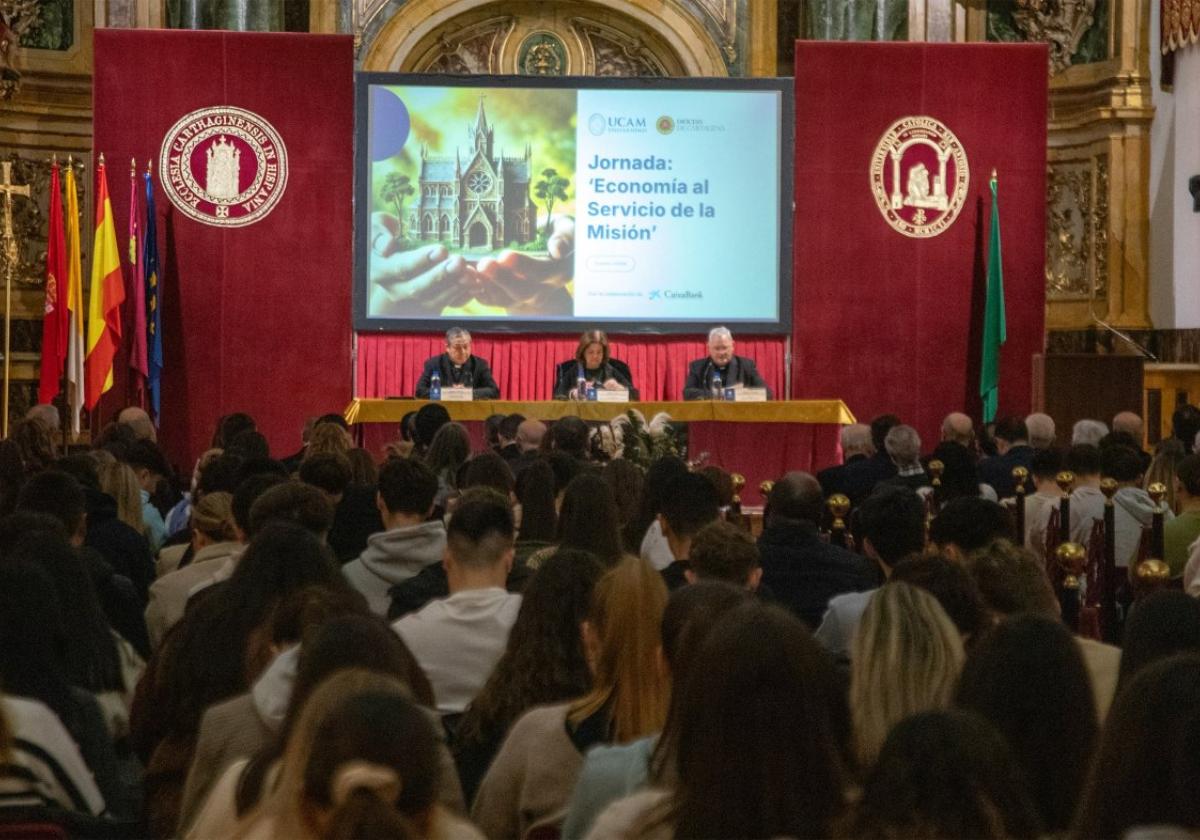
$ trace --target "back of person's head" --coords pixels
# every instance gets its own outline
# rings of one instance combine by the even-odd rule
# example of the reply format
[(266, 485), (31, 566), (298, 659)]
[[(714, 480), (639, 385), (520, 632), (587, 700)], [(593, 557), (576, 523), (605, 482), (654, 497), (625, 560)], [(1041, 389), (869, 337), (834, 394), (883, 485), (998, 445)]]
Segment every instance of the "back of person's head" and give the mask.
[(1181, 442), (1187, 451), (1191, 451), (1196, 434), (1200, 432), (1200, 408), (1190, 404), (1185, 404), (1175, 410), (1172, 415), (1172, 436)]
[(1137, 672), (1154, 662), (1177, 653), (1200, 652), (1200, 601), (1180, 591), (1161, 591), (1137, 601), (1128, 618), (1122, 637), (1122, 650), (1118, 683), (1118, 687), (1124, 686)]
[(997, 615), (1005, 616), (1020, 613), (1031, 613), (1056, 619), (1060, 612), (1060, 606), (1043, 566), (1031, 552), (1002, 537), (968, 554), (965, 561), (965, 568), (974, 581), (986, 607)]
[(83, 489), (77, 480), (66, 473), (56, 470), (47, 470), (31, 477), (25, 484), (18, 498), (17, 510), (53, 515), (61, 523), (69, 536), (80, 534), (86, 514), (86, 498)]
[(839, 436), (843, 454), (847, 456), (858, 454), (871, 454), (875, 450), (871, 438), (871, 427), (866, 424), (857, 423), (842, 426)]
[(393, 458), (385, 462), (380, 470), (378, 484), (378, 495), (389, 512), (425, 516), (431, 512), (438, 487), (437, 475), (423, 461), (413, 458)]
[(996, 439), (1003, 440), (1011, 444), (1027, 443), (1029, 439), (1029, 433), (1023, 418), (1012, 416), (1007, 416), (996, 422), (993, 435)]
[(232, 508), (233, 496), (225, 491), (205, 494), (191, 509), (191, 525), (194, 530), (204, 535), (213, 542), (231, 541), (237, 539)]
[(242, 431), (256, 429), (255, 420), (248, 414), (241, 412), (235, 412), (219, 418), (212, 442), (214, 448), (226, 449), (235, 437)]
[(485, 441), (489, 449), (495, 451), (499, 449), (500, 443), (500, 427), (506, 415), (495, 413), (485, 418), (484, 425), (484, 429)]
[(941, 441), (955, 443), (965, 448), (975, 446), (975, 432), (973, 420), (967, 415), (961, 412), (952, 412), (943, 419), (941, 427)]
[(549, 430), (552, 448), (564, 452), (582, 460), (586, 457), (589, 434), (587, 423), (578, 417), (568, 416), (556, 421)]
[(1192, 454), (1181, 459), (1175, 469), (1175, 474), (1184, 490), (1191, 496), (1200, 498), (1200, 455)]
[(456, 564), (469, 568), (489, 568), (511, 560), (515, 535), (515, 530), (511, 508), (498, 494), (486, 493), (465, 499), (453, 513), (447, 526), (447, 552)]
[(590, 552), (611, 566), (621, 555), (622, 547), (618, 509), (611, 488), (599, 475), (592, 472), (585, 472), (575, 477), (565, 489), (557, 522), (557, 539), (560, 545)]
[(719, 519), (702, 528), (694, 537), (688, 557), (692, 569), (698, 579), (719, 581), (742, 587), (753, 587), (758, 583), (759, 552), (756, 542), (746, 530)]
[(1090, 419), (1082, 419), (1075, 423), (1072, 430), (1072, 445), (1084, 444), (1097, 445), (1109, 431), (1107, 425), (1101, 421)]
[(964, 554), (983, 547), (993, 540), (1013, 536), (1013, 527), (1009, 513), (998, 503), (978, 497), (961, 497), (952, 500), (943, 506), (931, 523), (929, 530), (930, 542), (944, 549), (953, 546)]
[(1045, 481), (1053, 480), (1063, 468), (1064, 460), (1063, 455), (1059, 450), (1051, 448), (1035, 448), (1029, 470), (1034, 479)]
[(532, 450), (540, 448), (547, 431), (546, 425), (541, 420), (527, 419), (520, 424), (517, 431), (516, 442), (524, 449)]
[(129, 446), (124, 461), (138, 473), (144, 471), (151, 475), (165, 478), (169, 478), (173, 475), (173, 471), (161, 449), (152, 440), (140, 438)]
[(1112, 430), (1097, 444), (1102, 451), (1108, 448), (1116, 446), (1120, 446), (1132, 448), (1140, 452), (1140, 444), (1129, 432), (1118, 430)]
[(719, 507), (725, 508), (732, 503), (733, 485), (731, 474), (718, 467), (710, 465), (696, 470), (697, 474), (702, 476), (712, 484), (717, 493)]
[(436, 434), (441, 427), (451, 421), (449, 413), (445, 406), (435, 403), (429, 403), (418, 410), (413, 421), (413, 440), (418, 449), (422, 451), (430, 446)]
[(362, 485), (376, 485), (378, 478), (378, 466), (371, 453), (361, 447), (353, 447), (347, 451), (346, 456), (350, 466), (351, 483)]
[(964, 650), (960, 634), (936, 599), (926, 591), (902, 582), (888, 583), (873, 594), (862, 616), (851, 645), (850, 705), (855, 725), (857, 755), (864, 768), (872, 764), (892, 726), (909, 714), (949, 706), (964, 658)]
[(98, 461), (102, 454), (111, 458), (108, 454), (101, 449), (86, 453), (79, 453), (63, 456), (55, 462), (54, 468), (59, 471), (67, 473), (76, 479), (82, 487), (96, 490), (100, 489), (100, 465)]
[(237, 489), (240, 477), (241, 459), (220, 452), (199, 467), (196, 483), (196, 492), (201, 495), (211, 492), (226, 492), (233, 494)]
[(1073, 444), (1068, 450), (1065, 457), (1065, 468), (1073, 473), (1078, 477), (1100, 475), (1102, 467), (1102, 457), (1101, 452), (1095, 444)]
[(887, 453), (896, 464), (902, 466), (908, 466), (919, 463), (921, 448), (921, 441), (917, 432), (913, 427), (902, 424), (892, 427), (889, 431), (885, 440), (885, 446)]
[(679, 781), (671, 811), (675, 837), (796, 837), (829, 836), (831, 819), (842, 809), (849, 779), (847, 748), (850, 738), (846, 696), (834, 666), (797, 617), (781, 608), (751, 602), (726, 611), (715, 623), (689, 665), (680, 714), (676, 759)]
[(32, 511), (23, 510), (14, 512), (0, 519), (0, 558), (6, 556), (13, 546), (30, 534), (50, 534), (65, 540), (69, 536), (61, 520), (49, 514)]
[(319, 455), (328, 454), (346, 455), (351, 447), (351, 442), (346, 432), (341, 426), (331, 423), (322, 423), (314, 427), (304, 451), (303, 460), (308, 460)]
[(911, 837), (984, 839), (1035, 838), (1042, 835), (1040, 822), (1016, 761), (1002, 736), (980, 715), (959, 710), (933, 710), (914, 715), (898, 723), (888, 735), (873, 770), (867, 775), (860, 799), (849, 817), (846, 835), (860, 838)]
[(53, 430), (39, 419), (20, 419), (15, 422), (8, 438), (15, 442), (19, 448), (27, 470), (38, 470), (48, 468), (59, 456), (52, 435)]
[(229, 443), (226, 450), (229, 454), (237, 456), (246, 460), (257, 459), (266, 459), (270, 457), (269, 445), (265, 436), (255, 429), (245, 429), (237, 434)]
[(554, 476), (555, 496), (562, 494), (571, 481), (586, 470), (586, 465), (577, 458), (562, 451), (552, 450), (542, 455), (551, 468)]
[(469, 434), (461, 424), (450, 422), (441, 426), (435, 434), (425, 454), (425, 462), (439, 477), (444, 472), (453, 478), (457, 470), (470, 457), (471, 445)]
[(877, 453), (886, 452), (886, 438), (891, 429), (902, 424), (901, 418), (894, 414), (882, 414), (872, 419), (870, 423), (872, 442)]
[(954, 499), (966, 497), (971, 498), (978, 497), (980, 492), (977, 463), (974, 453), (965, 446), (951, 441), (941, 441), (931, 455), (931, 460), (941, 461), (943, 465), (941, 484), (937, 491), (937, 497), (940, 502), (948, 502)]
[(286, 481), (267, 488), (254, 502), (250, 511), (250, 535), (258, 534), (268, 523), (280, 521), (294, 522), (323, 540), (332, 526), (334, 514), (333, 505), (319, 489), (299, 481)]
[(977, 712), (990, 721), (1007, 741), (1028, 782), (1028, 792), (1037, 806), (1044, 829), (1053, 835), (1067, 830), (1080, 796), (1097, 737), (1097, 715), (1088, 672), (1074, 635), (1058, 620), (1031, 614), (1009, 617), (982, 636), (969, 655), (961, 675), (956, 701), (960, 707)]
[(238, 483), (232, 497), (231, 511), (235, 524), (247, 538), (253, 535), (253, 530), (251, 520), (251, 511), (254, 504), (268, 489), (286, 482), (286, 477), (270, 474), (260, 474), (247, 477)]
[(786, 474), (775, 483), (765, 503), (764, 520), (766, 527), (791, 525), (806, 522), (816, 525), (820, 522), (824, 512), (824, 503), (820, 486), (813, 476), (804, 472), (793, 471)]
[(668, 485), (678, 477), (688, 472), (687, 464), (680, 458), (673, 456), (666, 456), (654, 461), (649, 465), (642, 488), (641, 505), (638, 513), (626, 529), (627, 542), (634, 548), (640, 546), (646, 532), (661, 511), (661, 505), (666, 496)]
[(477, 455), (466, 462), (460, 489), (464, 490), (474, 487), (489, 487), (507, 497), (515, 490), (515, 480), (511, 469), (506, 460), (498, 454), (490, 452)]
[(1177, 654), (1138, 670), (1118, 694), (1108, 715), (1072, 832), (1073, 838), (1123, 838), (1133, 827), (1170, 826), (1194, 833), (1200, 826), (1200, 802), (1194, 792), (1200, 788), (1200, 654)]
[(484, 686), (463, 715), (456, 733), (456, 744), (486, 744), (498, 741), (521, 714), (536, 705), (566, 701), (584, 695), (591, 686), (591, 675), (579, 630), (589, 611), (595, 585), (606, 569), (594, 556), (578, 550), (560, 549), (544, 561), (523, 591), (520, 609), (509, 635), (505, 651)]
[(527, 419), (519, 413), (513, 413), (504, 416), (499, 424), (498, 430), (498, 434), (502, 441), (509, 443), (515, 442), (521, 425)]
[(593, 686), (590, 692), (570, 707), (569, 718), (577, 723), (602, 710), (607, 710), (612, 738), (615, 742), (624, 743), (661, 730), (665, 717), (669, 692), (656, 669), (660, 624), (668, 593), (661, 576), (648, 562), (627, 554), (600, 578), (595, 587), (585, 626), (592, 657)]
[(548, 461), (540, 457), (529, 464), (517, 475), (515, 483), (516, 496), (521, 506), (521, 518), (519, 538), (524, 541), (550, 542), (554, 539), (557, 529), (557, 517), (554, 472)]
[(314, 429), (322, 425), (330, 424), (339, 427), (345, 432), (349, 432), (350, 428), (349, 424), (343, 415), (335, 412), (332, 412), (321, 415), (314, 420), (312, 428)]
[(903, 582), (919, 588), (934, 596), (967, 644), (980, 632), (990, 625), (992, 618), (974, 580), (961, 563), (937, 554), (913, 555), (898, 564), (893, 570), (890, 580), (894, 582)]
[(641, 507), (645, 474), (639, 466), (624, 458), (617, 458), (607, 462), (600, 475), (611, 489), (617, 505), (620, 525), (623, 529), (636, 518)]
[(221, 597), (231, 603), (240, 600), (259, 612), (270, 608), (283, 596), (309, 585), (327, 585), (334, 588), (348, 588), (330, 551), (312, 531), (295, 521), (275, 520), (266, 523), (252, 538), (229, 580)]
[(339, 496), (344, 493), (351, 480), (351, 466), (347, 456), (339, 453), (326, 453), (316, 455), (303, 461), (298, 469), (298, 477), (303, 483), (313, 486), (331, 496)]
[(145, 530), (141, 489), (137, 476), (129, 465), (114, 460), (100, 468), (100, 490), (117, 502), (117, 518), (140, 533)]
[(925, 546), (926, 514), (925, 503), (915, 491), (905, 487), (880, 485), (857, 509), (857, 532), (884, 564), (892, 568), (906, 556), (921, 551)]
[(1034, 449), (1045, 450), (1053, 447), (1056, 435), (1056, 429), (1053, 419), (1044, 413), (1029, 414), (1025, 419), (1025, 424), (1029, 437), (1029, 443)]
[(1126, 484), (1138, 481), (1143, 474), (1143, 463), (1139, 452), (1132, 447), (1121, 445), (1113, 445), (1101, 450), (1101, 475), (1115, 480), (1119, 483)]

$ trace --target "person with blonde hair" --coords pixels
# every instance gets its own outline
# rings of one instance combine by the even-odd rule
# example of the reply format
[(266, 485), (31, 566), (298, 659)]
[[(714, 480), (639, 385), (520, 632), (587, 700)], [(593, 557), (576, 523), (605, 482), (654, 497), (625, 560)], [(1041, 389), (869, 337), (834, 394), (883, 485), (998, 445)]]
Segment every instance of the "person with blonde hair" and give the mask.
[(856, 750), (861, 766), (870, 767), (874, 762), (891, 728), (902, 719), (919, 712), (949, 707), (965, 657), (962, 640), (954, 624), (934, 597), (920, 588), (895, 581), (884, 586), (873, 595), (864, 613), (853, 641), (849, 699), (855, 734)]
[[(306, 701), (285, 748), (273, 785), (258, 805), (233, 826), (228, 824), (228, 810), (204, 808), (187, 837), (231, 836), (237, 838), (346, 838), (370, 836), (441, 838), (445, 837), (480, 838), (472, 827), (437, 803), (441, 768), (435, 726), (398, 679), (360, 669), (344, 669), (325, 679)], [(232, 801), (246, 760), (231, 765), (209, 797), (211, 803)]]
[(136, 475), (130, 466), (115, 459), (99, 465), (98, 471), (101, 491), (116, 500), (117, 518), (145, 537), (147, 529), (143, 519), (141, 489)]
[(665, 720), (670, 688), (658, 664), (661, 619), (668, 595), (661, 577), (649, 564), (637, 557), (626, 556), (597, 582), (587, 619), (581, 624), (584, 648), (593, 677), (592, 690), (571, 702), (534, 708), (517, 720), (480, 785), (471, 816), (489, 838), (519, 838), (538, 826), (552, 828), (561, 824), (587, 749), (598, 744), (627, 743), (661, 730)]
[(303, 460), (307, 460), (318, 454), (339, 454), (345, 456), (352, 447), (352, 443), (346, 431), (339, 425), (335, 423), (320, 423), (313, 429), (307, 446), (304, 452)]

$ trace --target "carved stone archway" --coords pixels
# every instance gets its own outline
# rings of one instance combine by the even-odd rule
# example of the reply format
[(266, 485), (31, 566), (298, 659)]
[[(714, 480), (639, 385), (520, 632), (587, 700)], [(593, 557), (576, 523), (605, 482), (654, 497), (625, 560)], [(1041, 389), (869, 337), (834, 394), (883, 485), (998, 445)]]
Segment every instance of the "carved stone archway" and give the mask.
[(667, 0), (607, 0), (603, 3), (572, 0), (525, 0), (503, 3), (485, 0), (408, 0), (363, 48), (361, 69), (379, 71), (569, 75), (727, 76), (728, 72), (720, 48), (696, 21)]

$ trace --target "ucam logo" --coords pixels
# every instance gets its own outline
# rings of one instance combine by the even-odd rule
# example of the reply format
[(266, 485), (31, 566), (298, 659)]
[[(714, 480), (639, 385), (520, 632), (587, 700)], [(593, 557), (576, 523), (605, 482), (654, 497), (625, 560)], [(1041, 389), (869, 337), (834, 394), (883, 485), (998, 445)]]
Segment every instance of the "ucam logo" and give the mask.
[(588, 119), (588, 125), (590, 133), (597, 136), (603, 134), (605, 130), (606, 124), (603, 114), (595, 113)]
[(647, 131), (647, 120), (643, 117), (635, 117), (594, 113), (588, 119), (587, 123), (589, 132), (595, 137), (607, 133), (643, 133)]

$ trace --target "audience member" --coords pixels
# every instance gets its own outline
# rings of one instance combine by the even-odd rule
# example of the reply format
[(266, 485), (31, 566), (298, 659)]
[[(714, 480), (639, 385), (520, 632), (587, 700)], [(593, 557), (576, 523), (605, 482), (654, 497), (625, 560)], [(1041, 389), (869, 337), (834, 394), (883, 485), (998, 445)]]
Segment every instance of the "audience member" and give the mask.
[(995, 491), (988, 485), (980, 482), (976, 454), (962, 445), (951, 441), (942, 441), (930, 455), (930, 461), (941, 461), (943, 468), (939, 486), (935, 488), (922, 488), (922, 492), (931, 495), (934, 508), (939, 510), (950, 502), (960, 498), (973, 498), (982, 497), (995, 502)]
[(906, 425), (897, 425), (889, 431), (885, 440), (885, 448), (897, 469), (897, 474), (885, 482), (910, 488), (914, 490), (929, 484), (929, 478), (920, 461), (921, 447), (921, 440), (915, 429)]
[(872, 444), (874, 454), (864, 458), (845, 463), (842, 470), (830, 485), (830, 493), (841, 493), (849, 497), (852, 507), (856, 507), (868, 497), (878, 483), (885, 481), (897, 475), (897, 467), (886, 448), (886, 438), (892, 428), (901, 425), (901, 421), (895, 414), (884, 414), (873, 419), (870, 424)]
[(1091, 419), (1082, 419), (1075, 423), (1072, 430), (1071, 446), (1084, 445), (1098, 446), (1100, 442), (1109, 432), (1107, 425), (1100, 421)]
[(690, 569), (686, 573), (689, 583), (704, 580), (720, 581), (752, 591), (758, 589), (762, 575), (757, 544), (747, 531), (728, 522), (717, 520), (702, 528), (693, 539), (689, 554)]
[(424, 461), (436, 477), (438, 485), (434, 500), (434, 507), (444, 512), (448, 510), (447, 506), (450, 499), (458, 490), (457, 481), (458, 470), (469, 459), (471, 452), (470, 438), (465, 428), (460, 424), (451, 422), (440, 426), (424, 456)]
[(557, 531), (557, 515), (553, 468), (545, 459), (535, 459), (516, 476), (516, 493), (521, 512), (514, 564), (523, 565), (534, 552), (552, 545)]
[(467, 708), (456, 729), (454, 751), (464, 794), (469, 804), (511, 725), (530, 708), (546, 704), (562, 703), (584, 695), (591, 688), (591, 677), (579, 627), (587, 618), (593, 591), (605, 568), (591, 555), (573, 550), (560, 550), (553, 554), (534, 575), (526, 589), (504, 651), (488, 679)]
[(1162, 483), (1167, 489), (1165, 500), (1171, 510), (1178, 511), (1178, 503), (1176, 495), (1176, 482), (1177, 466), (1187, 453), (1181, 443), (1173, 438), (1166, 438), (1158, 444), (1143, 477), (1143, 488), (1148, 489), (1153, 483)]
[(649, 789), (614, 803), (597, 818), (590, 838), (829, 837), (835, 818), (843, 809), (852, 778), (851, 735), (845, 692), (833, 666), (799, 621), (781, 608), (751, 603), (723, 613), (688, 667), (679, 714), (678, 736), (668, 786)]
[(444, 562), (450, 595), (398, 620), (392, 627), (411, 650), (431, 682), (438, 712), (443, 715), (460, 715), (484, 685), (503, 652), (521, 604), (521, 596), (505, 591), (505, 583), (513, 561), (515, 530), (510, 509), (498, 499), (481, 498), (467, 501), (452, 515), (446, 534)]
[(944, 553), (954, 558), (960, 558), (986, 545), (995, 539), (1012, 537), (1013, 527), (1009, 513), (998, 503), (977, 497), (961, 497), (948, 502), (938, 513), (929, 525), (929, 541)]
[(1034, 539), (1033, 523), (1048, 521), (1051, 509), (1058, 507), (1062, 495), (1056, 480), (1064, 465), (1062, 453), (1055, 449), (1036, 449), (1029, 467), (1031, 479), (1035, 488), (1033, 493), (1027, 495), (1025, 499), (1025, 533), (1020, 541), (1037, 556), (1044, 560), (1046, 547), (1044, 537), (1040, 540)]
[(857, 423), (842, 426), (839, 434), (843, 463), (823, 469), (815, 475), (826, 497), (840, 491), (846, 467), (852, 463), (864, 460), (876, 454), (871, 435), (871, 427), (867, 424)]
[[(998, 498), (1003, 499), (1013, 496), (1016, 491), (1013, 475), (1013, 470), (1018, 467), (1029, 469), (1035, 452), (1029, 441), (1030, 436), (1024, 420), (1018, 417), (1005, 417), (997, 422), (993, 436), (997, 446), (998, 455), (981, 461), (978, 465), (980, 480), (992, 487)], [(1027, 483), (1027, 490), (1033, 488)]]
[(1007, 741), (1027, 783), (1027, 791), (1037, 808), (1044, 831), (1051, 836), (1067, 831), (1076, 810), (1098, 735), (1097, 717), (1088, 673), (1079, 649), (1069, 631), (1056, 619), (1034, 615), (1018, 615), (1003, 621), (981, 639), (968, 656), (958, 688), (956, 704), (984, 716)]
[(711, 482), (694, 472), (678, 475), (666, 488), (660, 506), (659, 523), (672, 555), (674, 561), (660, 572), (670, 590), (683, 585), (687, 582), (686, 574), (690, 569), (690, 553), (693, 539), (704, 526), (717, 520), (720, 514), (717, 493)]
[(942, 421), (940, 442), (946, 442), (955, 443), (972, 452), (976, 450), (976, 440), (973, 420), (967, 415), (960, 412), (951, 412)]
[[(641, 468), (632, 462), (623, 458), (616, 458), (605, 464), (600, 474), (602, 478), (609, 486), (612, 491), (617, 506), (619, 526), (622, 534), (637, 517), (641, 507), (645, 474)], [(632, 543), (624, 543), (631, 548), (638, 547)]]
[(431, 445), (436, 434), (441, 427), (451, 422), (449, 413), (445, 406), (438, 403), (428, 403), (420, 408), (416, 413), (413, 419), (413, 445), (412, 458), (423, 458)]
[(524, 837), (537, 826), (559, 826), (565, 815), (565, 808), (583, 762), (583, 754), (592, 746), (603, 743), (626, 743), (661, 730), (664, 721), (669, 690), (657, 667), (658, 630), (667, 596), (665, 586), (653, 568), (638, 558), (626, 557), (599, 580), (582, 631), (593, 678), (591, 690), (574, 701), (531, 709), (516, 721), (483, 779), (472, 807), (472, 817), (487, 837)]
[(342, 570), (349, 583), (365, 595), (373, 612), (379, 615), (386, 615), (389, 604), (388, 592), (391, 587), (416, 575), (426, 566), (441, 561), (446, 547), (446, 530), (441, 520), (430, 520), (438, 487), (437, 477), (429, 466), (415, 459), (392, 459), (385, 463), (380, 472), (377, 496), (377, 505), (386, 530), (370, 536), (366, 550), (356, 559), (345, 565)]
[(852, 643), (849, 700), (855, 732), (855, 743), (859, 766), (872, 766), (891, 728), (905, 717), (920, 712), (949, 706), (964, 658), (963, 643), (957, 630), (935, 598), (927, 592), (902, 582), (890, 582), (872, 596), (860, 621)]
[(918, 587), (934, 597), (950, 619), (962, 638), (964, 646), (969, 649), (979, 634), (992, 624), (992, 618), (976, 584), (964, 567), (962, 563), (937, 554), (928, 553), (920, 556), (911, 556), (896, 565), (889, 580), (893, 582), (903, 582)]
[(861, 794), (847, 821), (843, 836), (865, 840), (905, 837), (1007, 839), (1042, 837), (1040, 821), (1017, 762), (1001, 735), (984, 719), (973, 713), (955, 710), (938, 710), (917, 714), (898, 723), (889, 734), (874, 768), (868, 773)]
[[(878, 488), (857, 511), (857, 531), (865, 556), (875, 562), (883, 579), (890, 578), (894, 566), (906, 557), (924, 549), (926, 512), (924, 503), (915, 492), (903, 487), (886, 486)], [(861, 616), (875, 588), (833, 595), (814, 636), (839, 664), (849, 663), (851, 642)]]
[(1037, 451), (1053, 450), (1056, 436), (1056, 429), (1054, 421), (1050, 416), (1044, 413), (1032, 413), (1025, 418), (1025, 423), (1029, 438), (1029, 445)]
[(511, 469), (520, 458), (522, 449), (519, 443), (519, 431), (521, 426), (527, 419), (519, 413), (513, 413), (504, 416), (498, 426), (497, 432), (498, 444), (498, 453), (509, 465)]
[(497, 454), (489, 452), (477, 455), (465, 463), (462, 472), (462, 479), (459, 484), (461, 490), (479, 487), (491, 488), (508, 500), (515, 501), (515, 479), (507, 461)]
[(1118, 690), (1126, 685), (1136, 673), (1154, 662), (1177, 653), (1200, 653), (1200, 603), (1195, 598), (1176, 591), (1161, 591), (1141, 599), (1135, 604), (1124, 627), (1118, 683)]
[(819, 484), (809, 473), (790, 472), (774, 484), (764, 511), (764, 529), (758, 541), (763, 584), (777, 600), (802, 619), (809, 628), (817, 628), (831, 598), (842, 593), (869, 590), (879, 583), (879, 575), (870, 562), (859, 555), (821, 540), (817, 526), (825, 508)]
[(675, 561), (663, 532), (659, 517), (668, 487), (675, 479), (689, 472), (686, 463), (678, 457), (666, 456), (655, 461), (649, 466), (643, 488), (640, 511), (624, 530), (624, 544), (632, 547), (638, 547), (640, 556), (660, 572)]
[(1200, 536), (1200, 455), (1192, 454), (1182, 459), (1177, 465), (1174, 487), (1177, 500), (1176, 517), (1164, 523), (1163, 533), (1164, 541), (1164, 560), (1170, 568), (1173, 577), (1181, 576), (1188, 561), (1190, 547)]
[[(575, 549), (591, 553), (610, 567), (620, 558), (622, 551), (617, 503), (609, 486), (598, 474), (584, 473), (572, 479), (563, 493), (556, 529), (557, 547)], [(530, 568), (536, 568), (553, 550), (544, 549), (529, 559)]]

